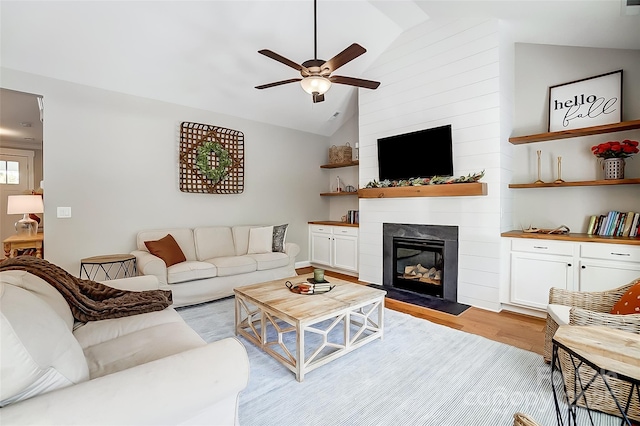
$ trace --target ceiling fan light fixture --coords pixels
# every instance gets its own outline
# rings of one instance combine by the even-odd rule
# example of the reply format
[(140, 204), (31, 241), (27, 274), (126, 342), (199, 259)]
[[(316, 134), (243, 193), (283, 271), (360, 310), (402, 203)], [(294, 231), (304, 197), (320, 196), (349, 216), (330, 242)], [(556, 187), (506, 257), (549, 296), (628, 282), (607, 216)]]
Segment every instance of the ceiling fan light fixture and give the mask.
[(302, 79), (300, 83), (303, 89), (309, 94), (317, 93), (321, 95), (325, 93), (330, 89), (331, 85), (331, 81), (325, 77), (319, 76), (309, 76)]

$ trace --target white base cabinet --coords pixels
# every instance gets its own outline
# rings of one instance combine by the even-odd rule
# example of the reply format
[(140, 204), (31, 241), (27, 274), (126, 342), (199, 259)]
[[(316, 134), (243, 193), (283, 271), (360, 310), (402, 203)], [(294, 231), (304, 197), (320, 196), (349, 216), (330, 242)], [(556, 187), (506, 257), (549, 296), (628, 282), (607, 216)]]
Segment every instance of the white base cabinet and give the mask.
[(536, 239), (525, 239), (511, 238), (510, 243), (510, 262), (509, 295), (508, 303), (538, 310), (545, 311), (548, 303), (549, 288), (554, 287), (577, 291), (602, 291), (618, 287), (628, 283), (640, 276), (640, 247), (631, 245), (599, 243), (572, 242)]
[(310, 263), (315, 264), (322, 265), (353, 272), (358, 272), (358, 228), (354, 227), (333, 226), (323, 225), (310, 225), (309, 229), (310, 255)]

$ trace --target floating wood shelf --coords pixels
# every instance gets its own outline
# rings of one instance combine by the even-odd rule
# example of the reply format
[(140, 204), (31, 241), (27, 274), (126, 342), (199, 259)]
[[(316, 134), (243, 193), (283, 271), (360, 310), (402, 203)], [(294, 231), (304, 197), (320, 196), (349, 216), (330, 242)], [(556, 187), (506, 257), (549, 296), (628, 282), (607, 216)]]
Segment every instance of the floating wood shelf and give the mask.
[(552, 132), (530, 135), (514, 137), (509, 138), (509, 142), (513, 144), (526, 144), (536, 142), (547, 141), (561, 139), (578, 137), (606, 133), (616, 132), (636, 129), (640, 129), (640, 120), (635, 120), (618, 123), (576, 129)]
[(309, 224), (324, 225), (334, 226), (355, 227), (359, 227), (359, 224), (352, 224), (344, 222), (336, 221), (310, 221)]
[(622, 237), (606, 236), (592, 235), (584, 233), (554, 234), (528, 233), (521, 231), (513, 230), (501, 234), (502, 237), (533, 239), (539, 239), (554, 240), (578, 242), (591, 242), (617, 244), (636, 245), (640, 245), (640, 237)]
[(359, 198), (391, 198), (414, 197), (436, 197), (459, 196), (474, 196), (487, 195), (487, 183), (476, 182), (474, 183), (442, 184), (438, 185), (411, 186), (403, 187), (377, 188), (367, 188), (358, 190)]
[(351, 196), (358, 195), (358, 192), (349, 192), (343, 191), (341, 192), (336, 192), (322, 193), (319, 195), (324, 196)]
[(355, 166), (359, 165), (359, 159), (354, 161), (343, 163), (339, 163), (320, 165), (322, 166), (319, 167), (328, 169), (337, 168), (348, 167)]
[(640, 178), (635, 178), (631, 179), (606, 180), (584, 181), (578, 181), (558, 183), (549, 183), (537, 184), (533, 183), (519, 184), (509, 184), (509, 188), (539, 188), (562, 187), (589, 186), (614, 185), (636, 184), (640, 184)]

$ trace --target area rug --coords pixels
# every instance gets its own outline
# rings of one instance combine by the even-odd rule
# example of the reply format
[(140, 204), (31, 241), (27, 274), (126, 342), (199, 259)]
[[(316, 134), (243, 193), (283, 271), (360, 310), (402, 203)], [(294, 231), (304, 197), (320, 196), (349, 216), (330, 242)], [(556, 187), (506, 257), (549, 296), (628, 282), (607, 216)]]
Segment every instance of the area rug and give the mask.
[[(303, 383), (297, 382), (293, 373), (249, 342), (240, 338), (249, 355), (251, 368), (249, 385), (240, 395), (240, 424), (244, 426), (277, 425), (432, 425), (507, 426), (513, 424), (513, 413), (520, 411), (528, 414), (543, 426), (556, 425), (556, 419), (549, 368), (540, 355), (393, 311), (385, 308), (385, 336), (307, 374)], [(178, 309), (185, 321), (208, 342), (234, 336), (234, 299), (228, 298), (219, 301)], [(598, 413), (594, 415), (595, 425), (620, 425), (619, 418)]]

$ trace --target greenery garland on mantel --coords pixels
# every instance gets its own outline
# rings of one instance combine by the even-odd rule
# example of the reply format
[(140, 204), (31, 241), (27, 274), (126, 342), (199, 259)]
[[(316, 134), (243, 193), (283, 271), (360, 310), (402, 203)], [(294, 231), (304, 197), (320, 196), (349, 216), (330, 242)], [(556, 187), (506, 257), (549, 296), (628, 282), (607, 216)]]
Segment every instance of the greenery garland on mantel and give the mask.
[(465, 176), (456, 177), (450, 176), (434, 176), (430, 178), (413, 178), (405, 180), (384, 180), (380, 182), (374, 180), (369, 182), (364, 188), (378, 188), (401, 187), (415, 186), (434, 185), (446, 184), (467, 183), (472, 183), (477, 182), (484, 176), (485, 172), (483, 169), (483, 171)]
[[(228, 175), (228, 167), (232, 165), (232, 161), (229, 154), (220, 143), (217, 142), (207, 141), (197, 148), (196, 166), (204, 176), (215, 184), (225, 179)], [(209, 153), (214, 153), (218, 160), (218, 165), (214, 168), (211, 167), (209, 159)]]

